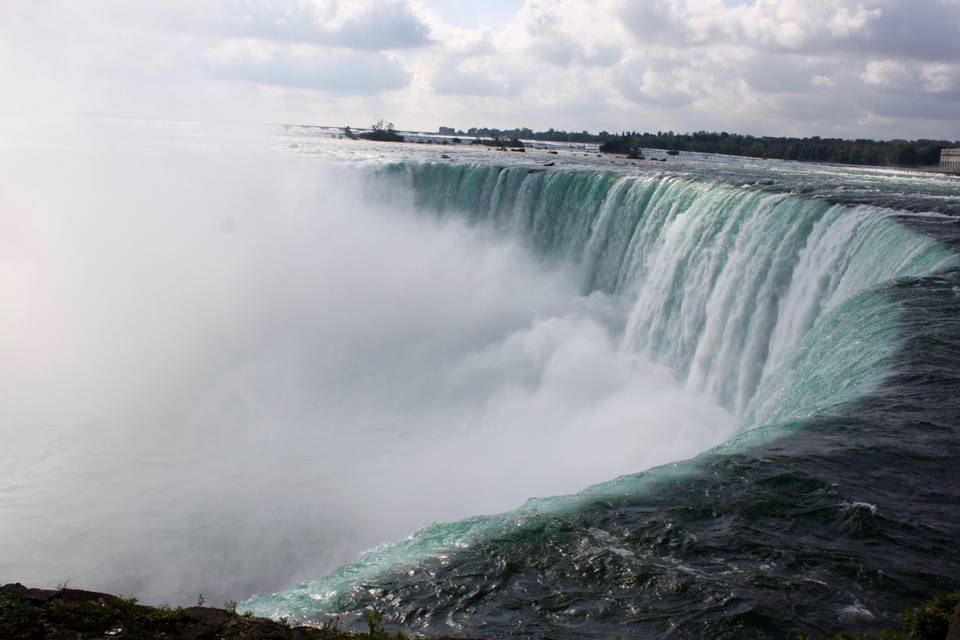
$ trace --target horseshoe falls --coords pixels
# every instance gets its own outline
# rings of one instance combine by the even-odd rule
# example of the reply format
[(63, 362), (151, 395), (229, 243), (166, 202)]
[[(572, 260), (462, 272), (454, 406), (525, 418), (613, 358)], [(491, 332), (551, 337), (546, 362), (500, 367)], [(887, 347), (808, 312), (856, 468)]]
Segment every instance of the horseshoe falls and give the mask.
[[(932, 272), (954, 264), (954, 254), (928, 239), (914, 235), (896, 222), (896, 213), (867, 206), (851, 208), (783, 194), (772, 194), (677, 178), (634, 178), (594, 172), (532, 171), (526, 168), (466, 167), (427, 164), (411, 167), (410, 182), (419, 207), (442, 215), (461, 215), (474, 222), (482, 221), (523, 239), (536, 254), (573, 264), (584, 294), (601, 291), (629, 298), (630, 312), (619, 347), (668, 366), (692, 390), (707, 396), (737, 415), (749, 414), (742, 428), (803, 416), (856, 395), (857, 383), (869, 381), (865, 373), (852, 378), (843, 372), (861, 357), (846, 352), (847, 362), (837, 363), (838, 378), (812, 398), (796, 389), (790, 392), (758, 386), (775, 372), (797, 368), (797, 360), (785, 366), (783, 359), (800, 350), (798, 343), (821, 320), (830, 323), (834, 309), (895, 278)], [(852, 339), (861, 340), (860, 326), (851, 326)], [(775, 392), (780, 400), (773, 404), (769, 396)]]
[(610, 478), (571, 495), (533, 498), (514, 511), (429, 526), (403, 539), (377, 546), (322, 579), (307, 581), (290, 590), (251, 599), (243, 605), (258, 614), (290, 616), (304, 622), (375, 607), (394, 623), (428, 633), (491, 637), (746, 637), (790, 637), (799, 631), (866, 630), (894, 617), (898, 602), (956, 584), (960, 512), (956, 474), (949, 471), (958, 454), (957, 371), (960, 330), (956, 219), (942, 214), (905, 211), (687, 175), (626, 175), (611, 171), (422, 162), (395, 164), (379, 170), (371, 182), (391, 184), (390, 192), (412, 193), (417, 210), (440, 220), (466, 221), (477, 234), (517, 241), (549, 268), (568, 270), (583, 295), (608, 295), (622, 302), (627, 313), (616, 331), (617, 351), (666, 367), (684, 388), (721, 406), (735, 418), (736, 430), (726, 441), (694, 458)]
[(6, 371), (0, 386), (0, 575), (43, 587), (65, 582), (175, 604), (240, 600), (240, 609), (318, 626), (331, 619), (362, 630), (364, 611), (375, 607), (391, 631), (480, 638), (794, 638), (798, 633), (869, 632), (895, 624), (899, 610), (958, 587), (960, 524), (960, 185), (955, 178), (922, 173), (681, 154), (656, 163), (587, 155), (584, 149), (506, 153), (471, 145), (423, 145), (337, 140), (308, 127), (219, 133), (199, 125), (101, 122), (94, 137), (57, 132), (55, 141), (9, 142), (0, 151), (0, 166), (9, 178), (0, 189), (0, 348)]

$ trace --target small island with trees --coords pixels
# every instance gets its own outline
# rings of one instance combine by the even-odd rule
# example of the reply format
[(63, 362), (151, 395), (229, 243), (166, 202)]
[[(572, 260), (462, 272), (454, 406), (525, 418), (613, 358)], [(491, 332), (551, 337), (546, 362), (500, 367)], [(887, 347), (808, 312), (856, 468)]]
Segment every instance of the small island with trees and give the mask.
[(344, 135), (352, 139), (359, 139), (387, 142), (404, 142), (404, 137), (396, 132), (392, 122), (384, 122), (382, 117), (372, 124), (369, 131), (365, 131), (359, 134), (354, 134), (348, 125), (344, 130)]

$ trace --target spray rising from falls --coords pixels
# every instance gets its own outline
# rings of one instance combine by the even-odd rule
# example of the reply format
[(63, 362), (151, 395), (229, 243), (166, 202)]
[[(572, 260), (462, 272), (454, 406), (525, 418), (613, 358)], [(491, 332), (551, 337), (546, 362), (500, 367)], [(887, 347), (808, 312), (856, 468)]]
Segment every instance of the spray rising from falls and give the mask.
[(158, 602), (186, 603), (202, 592), (212, 603), (280, 589), (326, 573), (378, 542), (397, 538), (428, 523), (511, 509), (531, 496), (571, 492), (619, 474), (694, 455), (728, 438), (734, 422), (727, 412), (677, 385), (670, 372), (618, 347), (626, 315), (619, 298), (599, 292), (584, 297), (569, 269), (546, 269), (512, 238), (486, 237), (461, 220), (441, 222), (413, 211), (414, 192), (391, 187), (388, 207), (362, 202), (361, 171), (308, 158), (267, 156), (230, 146), (228, 151), (123, 145), (105, 148), (81, 144), (0, 154), (0, 165), (10, 178), (0, 191), (0, 299), (7, 303), (0, 322), (0, 349), (7, 371), (0, 386), (0, 513), (0, 573), (34, 584), (53, 586), (65, 580)]
[[(7, 302), (0, 342), (7, 373), (0, 385), (0, 511), (0, 573), (49, 587), (65, 580), (158, 602), (186, 603), (201, 591), (212, 602), (271, 592), (332, 571), (371, 546), (440, 520), (407, 540), (379, 548), (317, 583), (252, 603), (259, 611), (301, 614), (363, 606), (361, 583), (375, 584), (474, 548), (512, 548), (518, 532), (535, 542), (558, 526), (602, 543), (604, 537), (557, 521), (599, 496), (641, 494), (654, 478), (682, 472), (687, 463), (620, 478), (569, 497), (545, 498), (499, 516), (457, 519), (511, 508), (532, 496), (555, 496), (672, 461), (687, 459), (730, 438), (737, 420), (745, 428), (826, 411), (870, 389), (889, 371), (903, 313), (886, 291), (890, 278), (933, 271), (954, 258), (934, 243), (903, 228), (890, 210), (837, 207), (784, 195), (673, 178), (619, 177), (603, 173), (402, 164), (367, 172), (306, 157), (266, 158), (230, 147), (193, 149), (125, 145), (87, 150), (83, 143), (0, 155), (8, 180), (0, 191), (0, 298)], [(404, 596), (394, 602), (431, 611), (437, 602)], [(527, 557), (545, 557), (564, 546), (531, 546)], [(440, 573), (424, 594), (456, 583)]]
[(812, 329), (844, 303), (880, 284), (904, 276), (929, 273), (953, 264), (954, 255), (934, 241), (906, 230), (897, 220), (898, 212), (868, 206), (846, 207), (812, 199), (671, 177), (624, 177), (605, 173), (428, 164), (406, 167), (420, 206), (444, 215), (462, 215), (473, 221), (487, 221), (502, 231), (522, 237), (541, 256), (575, 265), (584, 291), (603, 291), (627, 297), (632, 306), (621, 347), (669, 366), (693, 391), (704, 393), (746, 419), (744, 427), (808, 414), (852, 392), (845, 384), (841, 395), (796, 403), (779, 394), (787, 406), (772, 407), (768, 397), (776, 392), (764, 383), (783, 370), (786, 361), (799, 356), (795, 349)]
[[(441, 164), (395, 165), (378, 172), (369, 191), (413, 190), (418, 207), (446, 219), (467, 220), (481, 232), (520, 240), (547, 264), (573, 269), (584, 293), (602, 292), (622, 300), (630, 308), (618, 349), (668, 366), (688, 389), (708, 396), (738, 416), (741, 430), (828, 413), (874, 388), (883, 378), (897, 347), (898, 308), (884, 298), (884, 285), (897, 278), (931, 273), (957, 263), (956, 256), (933, 240), (910, 231), (896, 219), (903, 213), (866, 206), (847, 207), (782, 193), (663, 176), (627, 177), (605, 173)], [(492, 540), (513, 538), (523, 530), (544, 532), (551, 514), (570, 513), (601, 495), (640, 493), (654, 478), (690, 467), (678, 465), (639, 476), (621, 478), (570, 496), (531, 501), (515, 512), (429, 527), (402, 541), (376, 548), (321, 581), (305, 583), (288, 592), (254, 599), (246, 605), (258, 613), (305, 617), (324, 611), (348, 611), (362, 607), (371, 598), (364, 584), (396, 581), (393, 573)], [(399, 616), (410, 614), (386, 593), (377, 606), (397, 606)]]

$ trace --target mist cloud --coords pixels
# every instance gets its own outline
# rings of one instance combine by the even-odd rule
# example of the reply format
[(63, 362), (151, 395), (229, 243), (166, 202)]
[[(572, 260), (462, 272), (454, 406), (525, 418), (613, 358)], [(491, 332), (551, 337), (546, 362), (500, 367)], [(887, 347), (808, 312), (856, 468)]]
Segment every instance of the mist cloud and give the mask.
[(416, 212), (407, 191), (373, 182), (361, 171), (252, 151), (265, 141), (243, 141), (235, 130), (212, 136), (175, 124), (107, 123), (66, 134), (43, 130), (25, 144), (0, 148), (0, 168), (9, 179), (0, 190), (0, 297), (7, 311), (0, 320), (0, 350), (6, 373), (0, 381), (0, 471), (4, 520), (0, 533), (0, 572), (28, 583), (51, 586), (68, 579), (80, 586), (129, 594), (154, 602), (190, 603), (201, 592), (213, 603), (286, 588), (298, 580), (318, 577), (372, 545), (401, 537), (433, 522), (510, 509), (533, 496), (573, 492), (590, 484), (696, 453), (725, 439), (734, 425), (730, 415), (678, 386), (670, 372), (618, 349), (626, 314), (623, 301), (599, 295), (584, 298), (563, 266), (546, 269), (512, 241)]

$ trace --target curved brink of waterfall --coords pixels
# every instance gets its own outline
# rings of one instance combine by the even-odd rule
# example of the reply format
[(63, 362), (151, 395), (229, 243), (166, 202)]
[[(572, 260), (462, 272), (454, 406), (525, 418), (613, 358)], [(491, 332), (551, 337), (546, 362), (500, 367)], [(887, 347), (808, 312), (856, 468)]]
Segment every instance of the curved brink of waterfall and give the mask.
[[(909, 332), (909, 300), (901, 292), (916, 279), (956, 267), (960, 261), (945, 245), (902, 224), (905, 212), (866, 206), (839, 205), (795, 195), (666, 176), (626, 177), (606, 173), (442, 164), (386, 166), (371, 177), (371, 194), (410, 190), (418, 208), (438, 216), (465, 218), (487, 232), (517, 237), (544, 261), (572, 266), (585, 295), (598, 290), (627, 299), (632, 307), (620, 347), (671, 368), (687, 387), (710, 397), (739, 418), (738, 435), (698, 458), (611, 480), (575, 495), (533, 499), (513, 512), (430, 526), (401, 541), (384, 544), (320, 580), (303, 583), (290, 591), (251, 599), (244, 605), (255, 613), (309, 620), (324, 612), (355, 611), (372, 603), (406, 625), (491, 635), (576, 633), (586, 621), (610, 621), (604, 634), (663, 633), (668, 627), (692, 635), (703, 632), (717, 615), (743, 610), (742, 628), (763, 629), (767, 613), (763, 598), (737, 595), (737, 577), (717, 578), (712, 574), (746, 572), (751, 590), (757, 580), (777, 582), (778, 562), (789, 565), (772, 549), (767, 570), (742, 548), (768, 543), (745, 534), (747, 511), (776, 531), (803, 536), (789, 502), (812, 492), (830, 505), (845, 504), (836, 490), (796, 473), (798, 455), (819, 459), (825, 425), (846, 424), (854, 403), (877, 393), (896, 372)], [(876, 507), (853, 502), (826, 518), (843, 532), (873, 526)], [(829, 571), (803, 573), (816, 563), (797, 552), (781, 580), (798, 580), (796, 589), (816, 591)], [(535, 610), (532, 619), (495, 613), (511, 606)], [(851, 595), (848, 614), (858, 623), (856, 617), (861, 596)], [(804, 450), (805, 434), (820, 434), (817, 446)], [(761, 465), (782, 459), (786, 460), (776, 472)], [(757, 486), (780, 497), (760, 499)], [(713, 549), (700, 548), (713, 535), (719, 536)], [(742, 456), (762, 450), (765, 457)]]

